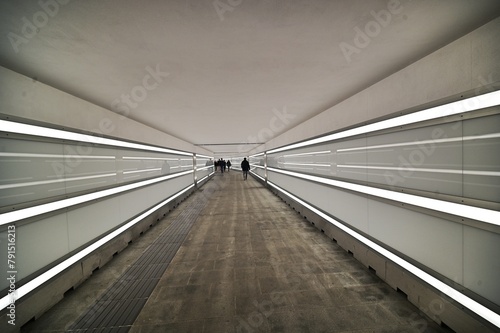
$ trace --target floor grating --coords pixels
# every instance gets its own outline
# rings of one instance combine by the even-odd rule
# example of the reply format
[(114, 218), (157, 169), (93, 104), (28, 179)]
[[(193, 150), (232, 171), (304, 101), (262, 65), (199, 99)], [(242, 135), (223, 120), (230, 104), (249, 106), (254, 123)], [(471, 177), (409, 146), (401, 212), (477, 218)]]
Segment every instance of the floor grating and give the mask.
[(93, 305), (74, 322), (68, 330), (70, 332), (83, 332), (87, 331), (100, 332), (114, 332), (119, 333), (128, 332), (142, 308), (184, 240), (205, 205), (204, 201), (202, 196), (183, 210), (149, 247), (142, 254), (120, 277), (114, 284), (107, 289)]

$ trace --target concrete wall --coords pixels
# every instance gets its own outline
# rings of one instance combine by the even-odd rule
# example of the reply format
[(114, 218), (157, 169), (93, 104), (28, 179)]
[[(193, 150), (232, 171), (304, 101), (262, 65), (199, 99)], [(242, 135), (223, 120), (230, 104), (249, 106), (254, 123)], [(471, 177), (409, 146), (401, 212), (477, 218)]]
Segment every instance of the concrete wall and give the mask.
[(439, 100), (459, 95), (465, 92), (474, 93), (486, 93), (488, 89), (485, 84), (500, 86), (500, 17), (483, 26), (381, 81), (282, 134), (272, 139), (262, 146), (256, 148), (252, 153), (260, 152), (358, 124)]
[(9, 115), (47, 123), (59, 126), (83, 130), (100, 135), (104, 135), (175, 149), (201, 154), (212, 155), (209, 151), (142, 124), (103, 108), (22, 75), (0, 66), (0, 114)]

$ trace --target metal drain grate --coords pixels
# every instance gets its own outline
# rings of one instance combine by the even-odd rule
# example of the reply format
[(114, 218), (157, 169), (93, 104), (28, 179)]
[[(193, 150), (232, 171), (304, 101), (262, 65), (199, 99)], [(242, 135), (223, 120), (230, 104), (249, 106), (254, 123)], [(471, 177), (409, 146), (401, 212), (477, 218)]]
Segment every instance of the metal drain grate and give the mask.
[(67, 330), (71, 332), (81, 332), (91, 330), (98, 332), (128, 332), (155, 287), (184, 240), (205, 205), (206, 201), (201, 198), (197, 200), (184, 209), (160, 235), (143, 253), (131, 267), (124, 272), (117, 281), (104, 292), (102, 296)]

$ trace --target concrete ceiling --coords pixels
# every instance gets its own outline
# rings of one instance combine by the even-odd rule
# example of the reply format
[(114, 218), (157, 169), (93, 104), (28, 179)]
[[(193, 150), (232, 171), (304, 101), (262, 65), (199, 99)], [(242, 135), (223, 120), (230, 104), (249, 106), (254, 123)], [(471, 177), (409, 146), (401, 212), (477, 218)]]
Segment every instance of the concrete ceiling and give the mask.
[(162, 1), (108, 0), (68, 1), (44, 0), (40, 1), (2, 0), (0, 4), (0, 65), (167, 133), (194, 144), (201, 145), (219, 155), (243, 153), (310, 118), (500, 15), (500, 0), (320, 0), (166, 0)]

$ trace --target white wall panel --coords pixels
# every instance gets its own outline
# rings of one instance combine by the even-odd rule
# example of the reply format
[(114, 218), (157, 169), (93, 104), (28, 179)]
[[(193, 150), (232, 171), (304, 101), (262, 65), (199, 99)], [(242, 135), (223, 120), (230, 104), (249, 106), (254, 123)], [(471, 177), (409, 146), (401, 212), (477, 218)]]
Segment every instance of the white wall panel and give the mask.
[[(21, 279), (51, 263), (53, 261), (67, 254), (69, 250), (67, 217), (65, 213), (40, 220), (35, 223), (28, 224), (16, 227), (16, 258), (17, 280)], [(5, 279), (0, 279), (0, 290), (7, 286)], [(7, 249), (1, 248), (2, 252)], [(7, 268), (1, 271), (6, 272)], [(2, 259), (7, 257), (2, 255)]]
[(281, 174), (268, 170), (268, 180), (298, 196), (302, 199), (337, 218), (342, 220), (353, 227), (364, 232), (368, 232), (368, 200), (361, 196), (344, 191), (338, 190), (328, 186), (314, 183), (301, 179)]
[(251, 171), (262, 177), (263, 178), (265, 178), (265, 169), (261, 168), (255, 168)]
[(477, 139), (465, 141), (463, 145), (463, 166), (464, 170), (471, 171), (482, 172), (487, 174), (464, 174), (463, 179), (464, 196), (490, 201), (498, 202), (500, 199), (500, 115), (494, 115), (474, 119), (464, 122), (464, 137), (475, 137), (487, 135), (492, 135), (492, 137), (485, 139)]
[[(90, 241), (99, 237), (149, 208), (192, 184), (192, 173), (149, 186), (76, 208), (65, 212), (16, 227), (16, 256), (17, 280), (24, 278)], [(3, 231), (0, 236), (1, 244), (6, 244), (6, 231)], [(0, 250), (1, 257), (6, 257), (7, 246), (3, 246)], [(7, 280), (3, 279), (0, 283), (0, 290), (7, 287)], [(8, 271), (6, 266), (7, 262), (1, 261), (0, 267), (4, 272)]]
[(458, 283), (463, 283), (463, 236), (462, 225), (446, 220), (373, 200), (369, 200), (369, 235), (418, 262)]
[[(101, 201), (79, 208), (71, 210), (67, 213), (68, 225), (68, 233), (66, 236), (69, 242), (70, 250), (72, 251), (113, 228), (117, 226), (122, 222), (120, 214), (121, 207), (118, 196), (113, 198)], [(35, 225), (39, 222), (36, 222), (31, 225)]]
[(497, 304), (500, 304), (500, 285), (499, 281), (500, 273), (500, 261), (498, 257), (500, 253), (500, 235), (468, 226), (464, 226), (464, 286), (484, 297), (491, 300)]

